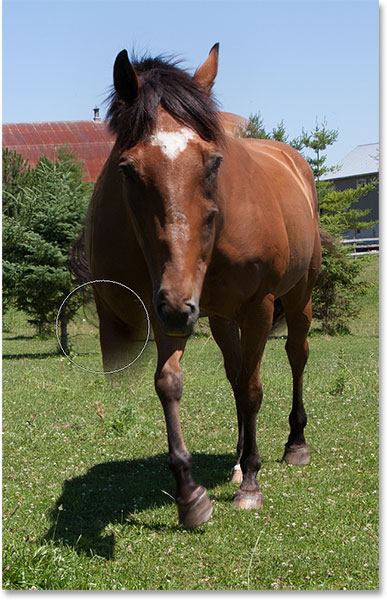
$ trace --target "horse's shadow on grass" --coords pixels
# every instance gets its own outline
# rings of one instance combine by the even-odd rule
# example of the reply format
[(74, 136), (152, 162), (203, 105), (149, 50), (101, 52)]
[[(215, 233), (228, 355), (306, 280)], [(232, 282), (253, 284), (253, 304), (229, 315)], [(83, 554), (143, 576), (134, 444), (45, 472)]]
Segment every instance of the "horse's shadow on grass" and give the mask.
[[(141, 511), (171, 503), (174, 490), (174, 480), (168, 468), (166, 454), (160, 454), (147, 458), (103, 463), (90, 468), (84, 475), (64, 481), (62, 493), (50, 513), (51, 526), (44, 537), (43, 542), (60, 542), (67, 546), (72, 547), (76, 552), (102, 556), (110, 560), (114, 554), (114, 534), (104, 534), (105, 527), (110, 524), (140, 525), (155, 530), (171, 529), (171, 525), (157, 524), (147, 524), (141, 521)], [(195, 454), (193, 474), (199, 482), (210, 489), (229, 478), (232, 466), (235, 462), (235, 456), (231, 454), (214, 455), (210, 454)], [(172, 528), (178, 528), (176, 511), (176, 525)]]
[(36, 359), (44, 359), (54, 357), (58, 357), (59, 355), (58, 351), (52, 351), (48, 352), (40, 353), (42, 352), (32, 353), (26, 353), (22, 354), (18, 353), (10, 354), (3, 354), (2, 358), (5, 360)]
[(36, 334), (28, 335), (4, 335), (3, 333), (3, 340), (11, 341), (22, 340), (30, 340), (36, 338)]

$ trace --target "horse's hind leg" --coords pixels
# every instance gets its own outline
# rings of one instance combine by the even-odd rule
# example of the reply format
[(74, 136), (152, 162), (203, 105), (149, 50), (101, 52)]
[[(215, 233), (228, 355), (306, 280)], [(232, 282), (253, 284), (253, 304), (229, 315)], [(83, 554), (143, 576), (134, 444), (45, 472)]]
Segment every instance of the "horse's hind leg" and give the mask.
[(288, 335), (286, 345), (286, 350), (292, 371), (293, 383), (293, 393), (292, 408), (289, 416), (290, 432), (282, 460), (289, 464), (298, 465), (308, 464), (310, 459), (309, 448), (304, 436), (304, 429), (307, 423), (307, 417), (303, 402), (303, 374), (309, 353), (307, 337), (312, 318), (311, 297), (306, 303), (301, 301), (296, 289), (282, 299), (288, 327)]
[(183, 379), (182, 372), (179, 364), (185, 348), (186, 338), (172, 337), (167, 337), (160, 332), (157, 323), (153, 323), (156, 343), (158, 350), (158, 362), (155, 377), (155, 387), (163, 407), (167, 429), (169, 452), (168, 464), (175, 477), (176, 485), (175, 499), (178, 507), (179, 521), (185, 528), (193, 528), (207, 521), (212, 513), (212, 505), (204, 487), (199, 485), (193, 480), (191, 471), (192, 457), (185, 445), (180, 422), (180, 400), (182, 395)]
[[(241, 361), (241, 345), (238, 326), (236, 322), (224, 318), (216, 315), (209, 317), (209, 321), (212, 334), (223, 355), (225, 372), (235, 395), (238, 375), (240, 371)], [(242, 473), (240, 465), (240, 459), (242, 454), (243, 444), (243, 425), (242, 418), (237, 402), (238, 432), (237, 454), (238, 456), (237, 462), (232, 471), (232, 482), (237, 483), (242, 483)]]

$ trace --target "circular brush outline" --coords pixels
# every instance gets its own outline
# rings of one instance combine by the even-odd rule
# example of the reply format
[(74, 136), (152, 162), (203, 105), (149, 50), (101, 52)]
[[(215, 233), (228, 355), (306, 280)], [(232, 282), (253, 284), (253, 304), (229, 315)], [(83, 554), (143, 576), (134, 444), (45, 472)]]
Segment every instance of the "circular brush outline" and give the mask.
[[(134, 290), (120, 282), (106, 279), (98, 279), (83, 283), (72, 290), (66, 297), (61, 304), (56, 317), (56, 335), (58, 343), (62, 352), (70, 362), (82, 370), (95, 374), (102, 374), (104, 375), (116, 373), (125, 369), (132, 365), (132, 364), (138, 360), (144, 351), (150, 336), (150, 320), (148, 311), (142, 299)], [(59, 316), (64, 305), (71, 296), (80, 289), (87, 285), (95, 283), (111, 283), (119, 285), (134, 294), (141, 304), (145, 312), (147, 323), (147, 334), (145, 342), (140, 352), (135, 359), (123, 367), (110, 371), (95, 371), (82, 366), (75, 362), (65, 351), (60, 341), (59, 332)]]

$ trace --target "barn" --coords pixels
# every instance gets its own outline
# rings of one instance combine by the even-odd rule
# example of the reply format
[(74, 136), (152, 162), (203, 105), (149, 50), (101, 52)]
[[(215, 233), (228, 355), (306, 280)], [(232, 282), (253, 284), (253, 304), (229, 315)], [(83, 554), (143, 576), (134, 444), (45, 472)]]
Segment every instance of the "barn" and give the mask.
[(24, 123), (2, 124), (2, 145), (21, 154), (34, 168), (40, 157), (44, 155), (53, 160), (57, 154), (59, 149), (63, 147), (74, 153), (83, 164), (86, 181), (95, 182), (114, 144), (114, 137), (110, 132), (106, 123), (99, 118), (99, 110), (94, 108), (94, 119), (79, 121), (67, 121), (32, 123)]

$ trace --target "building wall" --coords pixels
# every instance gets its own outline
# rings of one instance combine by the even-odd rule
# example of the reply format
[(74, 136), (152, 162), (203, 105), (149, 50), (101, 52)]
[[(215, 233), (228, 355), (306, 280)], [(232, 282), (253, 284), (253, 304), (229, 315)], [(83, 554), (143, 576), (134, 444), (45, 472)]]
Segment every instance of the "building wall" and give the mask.
[[(363, 197), (355, 204), (350, 207), (361, 210), (370, 209), (370, 213), (363, 219), (365, 222), (370, 221), (379, 220), (379, 184), (373, 189), (373, 190)], [(368, 174), (370, 175), (344, 178), (338, 178), (334, 180), (335, 187), (339, 192), (349, 188), (356, 188), (361, 182), (368, 183), (372, 179), (378, 176), (378, 173)], [(374, 227), (358, 230), (353, 230), (348, 233), (348, 238), (366, 238), (379, 237), (379, 222), (373, 226)]]

